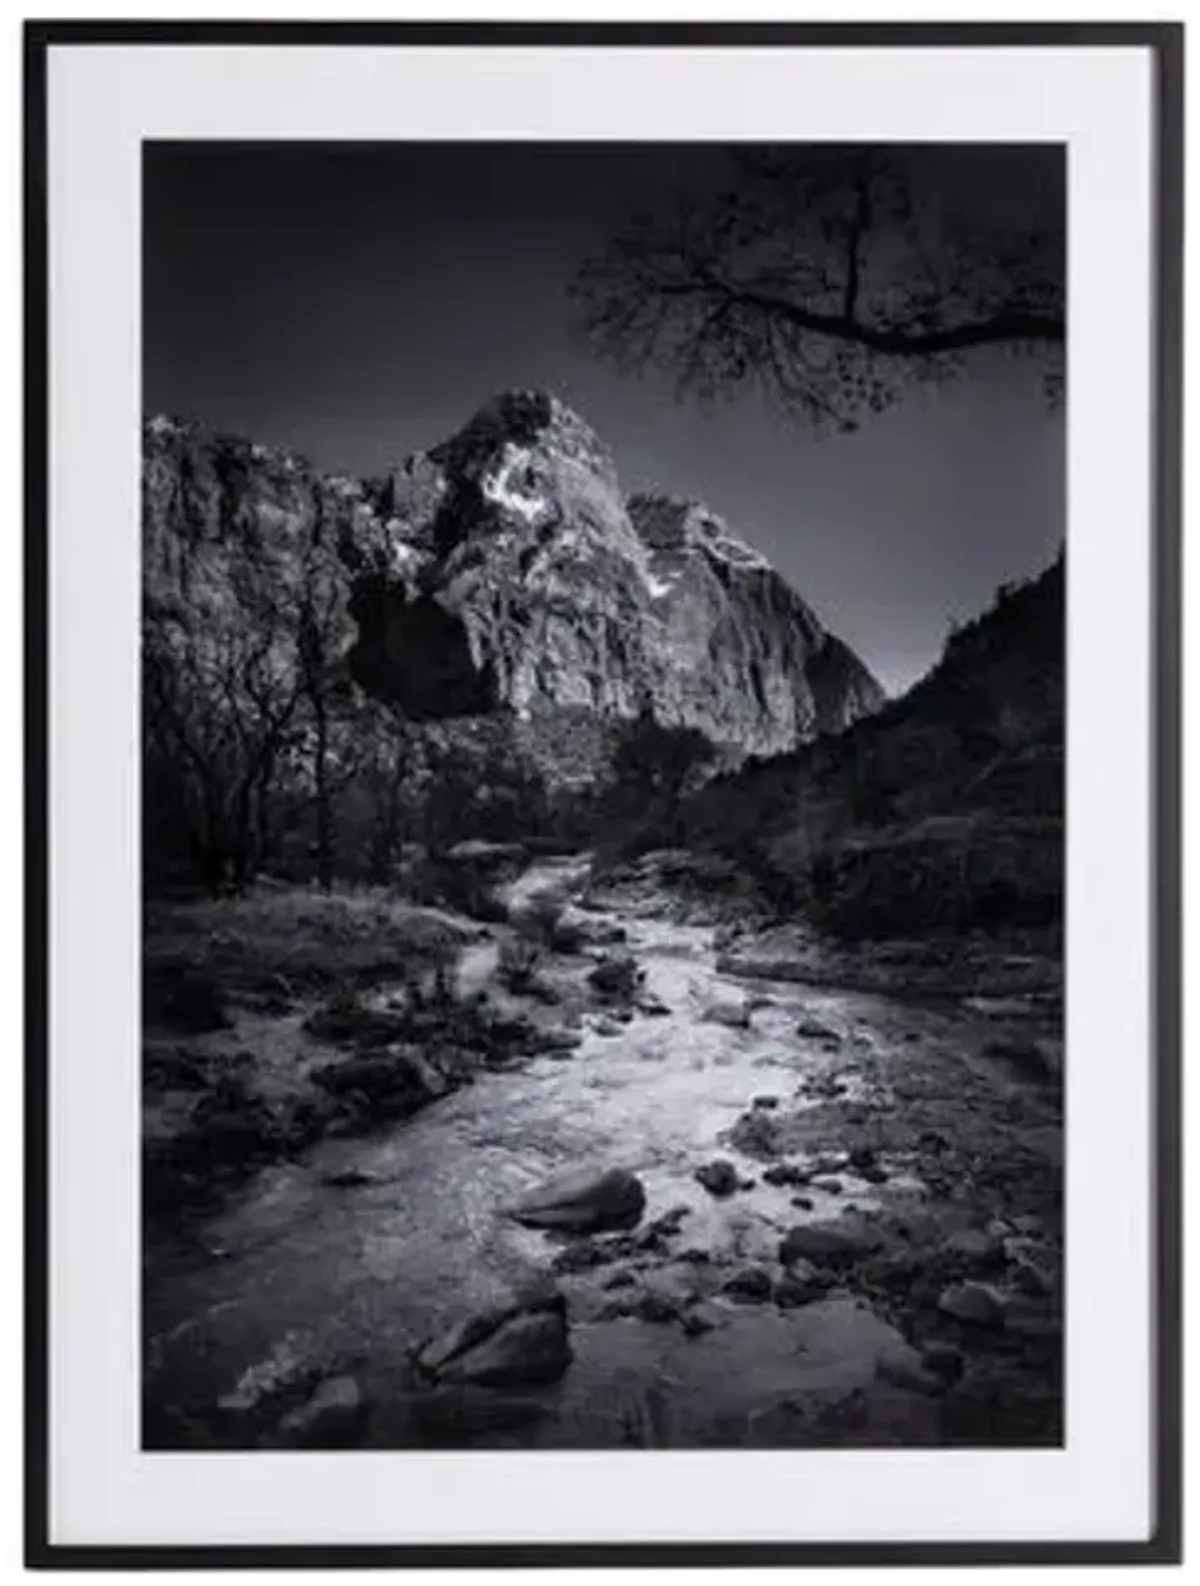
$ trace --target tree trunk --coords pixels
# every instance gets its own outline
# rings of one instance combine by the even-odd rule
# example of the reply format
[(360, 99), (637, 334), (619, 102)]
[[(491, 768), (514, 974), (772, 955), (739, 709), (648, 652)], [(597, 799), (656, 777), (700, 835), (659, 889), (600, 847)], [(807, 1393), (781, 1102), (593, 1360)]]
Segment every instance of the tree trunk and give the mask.
[(317, 880), (322, 889), (328, 891), (332, 890), (334, 871), (334, 824), (329, 782), (328, 745), (328, 722), (323, 688), (318, 681), (312, 696), (315, 728), (315, 753), (314, 776), (316, 811)]

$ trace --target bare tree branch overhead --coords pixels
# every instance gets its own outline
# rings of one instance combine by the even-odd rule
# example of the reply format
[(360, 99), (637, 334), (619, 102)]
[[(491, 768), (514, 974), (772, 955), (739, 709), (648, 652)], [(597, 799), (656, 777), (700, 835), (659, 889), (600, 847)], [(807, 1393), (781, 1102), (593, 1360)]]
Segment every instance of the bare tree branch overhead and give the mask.
[(922, 151), (809, 146), (801, 149), (741, 149), (730, 158), (728, 186), (703, 192), (683, 187), (654, 212), (634, 214), (600, 254), (584, 262), (571, 286), (579, 320), (591, 347), (626, 372), (655, 367), (672, 376), (680, 393), (707, 399), (732, 396), (755, 385), (792, 414), (814, 424), (853, 430), (864, 413), (880, 412), (915, 382), (946, 379), (960, 372), (972, 351), (996, 347), (1042, 360), (1048, 395), (1059, 394), (1065, 333), (1065, 252), (1058, 199), (1031, 186), (1018, 226), (988, 218), (973, 193), (929, 176), (938, 156)]

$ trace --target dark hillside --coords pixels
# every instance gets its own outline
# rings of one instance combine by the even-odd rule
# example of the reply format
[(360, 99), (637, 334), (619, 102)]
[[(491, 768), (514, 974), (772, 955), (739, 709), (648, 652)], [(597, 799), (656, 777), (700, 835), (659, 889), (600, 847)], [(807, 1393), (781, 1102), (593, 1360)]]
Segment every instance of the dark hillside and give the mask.
[(1062, 555), (1038, 579), (1000, 590), (990, 610), (951, 634), (940, 662), (908, 694), (839, 736), (826, 737), (789, 755), (750, 762), (736, 773), (710, 782), (681, 812), (679, 835), (689, 845), (717, 849), (752, 870), (781, 908), (803, 910), (838, 935), (886, 935), (944, 926), (1051, 925), (1060, 919), (1063, 795), (1064, 565)]

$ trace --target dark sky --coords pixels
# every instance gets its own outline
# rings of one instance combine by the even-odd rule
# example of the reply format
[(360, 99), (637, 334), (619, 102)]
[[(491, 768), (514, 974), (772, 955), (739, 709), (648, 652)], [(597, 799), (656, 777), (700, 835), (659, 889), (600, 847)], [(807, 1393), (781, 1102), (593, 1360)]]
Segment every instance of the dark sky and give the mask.
[[(926, 388), (850, 435), (822, 437), (783, 420), (753, 397), (706, 411), (678, 403), (662, 376), (621, 377), (594, 359), (570, 331), (566, 286), (578, 262), (599, 249), (628, 211), (712, 156), (667, 148), (513, 145), (294, 145), (147, 144), (144, 172), (144, 406), (297, 450), (330, 472), (377, 473), (456, 430), (488, 396), (507, 387), (548, 387), (582, 413), (612, 448), (627, 490), (653, 487), (703, 499), (781, 570), (894, 691), (932, 664), (951, 623), (985, 606), (998, 582), (1034, 573), (1050, 560), (1065, 531), (1063, 416), (1047, 408), (1035, 364), (983, 353), (947, 388)], [(958, 172), (1001, 213), (1020, 214), (1025, 185), (1056, 153), (990, 151)]]

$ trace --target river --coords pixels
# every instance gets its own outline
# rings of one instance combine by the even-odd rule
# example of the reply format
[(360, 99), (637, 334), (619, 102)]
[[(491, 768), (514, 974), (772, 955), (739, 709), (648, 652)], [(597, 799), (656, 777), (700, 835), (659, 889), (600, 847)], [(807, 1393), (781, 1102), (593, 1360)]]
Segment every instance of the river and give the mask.
[[(406, 1122), (369, 1137), (327, 1139), (297, 1160), (269, 1168), (227, 1202), (186, 1249), (152, 1251), (144, 1296), (147, 1401), (173, 1424), (194, 1426), (215, 1405), (256, 1425), (260, 1407), (298, 1382), (349, 1376), (367, 1404), (362, 1441), (378, 1448), (464, 1443), (486, 1446), (573, 1447), (938, 1441), (938, 1404), (893, 1316), (837, 1285), (816, 1303), (789, 1310), (729, 1294), (729, 1276), (754, 1265), (776, 1272), (781, 1235), (801, 1222), (841, 1216), (849, 1206), (883, 1224), (928, 1214), (931, 1194), (913, 1130), (950, 1114), (985, 1135), (998, 1116), (1025, 1156), (1052, 1161), (1058, 1148), (1053, 1113), (984, 1055), (993, 1030), (986, 1017), (860, 992), (734, 978), (717, 972), (713, 927), (682, 923), (652, 903), (633, 912), (591, 911), (597, 924), (622, 925), (657, 1009), (622, 1022), (588, 1012), (575, 1051), (539, 1055), (506, 1072), (487, 1072)], [(413, 1350), (479, 1308), (505, 1299), (548, 1270), (565, 1247), (561, 1238), (517, 1225), (505, 1210), (548, 1175), (587, 1164), (636, 1172), (648, 1195), (643, 1229), (673, 1211), (675, 1229), (643, 1251), (556, 1278), (567, 1298), (573, 1362), (560, 1383), (528, 1393), (423, 1396), (413, 1388)], [(804, 1190), (763, 1180), (771, 1152), (738, 1149), (728, 1133), (755, 1111), (780, 1124), (790, 1156), (824, 1169)], [(838, 1154), (843, 1119), (880, 1140), (878, 1183), (858, 1176)], [(718, 1156), (734, 1163), (744, 1188), (720, 1198), (697, 1182), (696, 1168)], [(659, 1295), (676, 1322), (618, 1313), (623, 1298)], [(578, 882), (577, 870), (543, 865), (521, 880), (525, 890)], [(469, 950), (461, 974), (482, 985), (494, 966), (494, 947)], [(980, 1208), (949, 1193), (946, 1227), (979, 1223)], [(685, 1310), (702, 1319), (693, 1329), (676, 1325)], [(562, 971), (582, 983), (588, 961)]]

